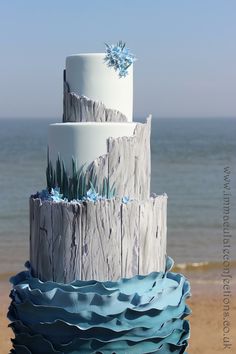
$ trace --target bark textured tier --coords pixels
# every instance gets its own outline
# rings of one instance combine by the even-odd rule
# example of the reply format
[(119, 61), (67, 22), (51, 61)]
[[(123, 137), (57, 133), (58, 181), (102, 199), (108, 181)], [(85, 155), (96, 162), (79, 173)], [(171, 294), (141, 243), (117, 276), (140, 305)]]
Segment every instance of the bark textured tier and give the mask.
[(126, 204), (122, 203), (119, 198), (94, 202), (87, 201), (82, 203), (75, 203), (42, 201), (38, 199), (30, 198), (30, 259), (33, 275), (44, 281), (52, 280), (58, 282), (67, 283), (77, 279), (86, 280), (95, 279), (99, 281), (109, 280), (114, 281), (120, 278), (129, 277), (139, 274), (147, 274), (153, 271), (165, 271), (166, 253), (166, 219), (167, 195), (162, 195), (143, 201), (131, 201)]
[(105, 106), (102, 102), (95, 101), (87, 97), (78, 95), (74, 92), (70, 92), (69, 86), (65, 78), (65, 70), (64, 73), (64, 87), (63, 110), (63, 122), (128, 122), (127, 117), (119, 111), (114, 109), (110, 109)]
[(128, 196), (132, 198), (143, 200), (147, 199), (150, 194), (150, 181), (151, 169), (150, 146), (151, 120), (151, 116), (149, 116), (146, 123), (142, 124), (138, 122), (132, 137), (109, 138), (107, 142), (107, 154), (100, 157), (91, 163), (87, 170), (88, 178), (92, 173), (97, 176), (97, 181), (101, 181), (105, 178), (107, 178), (110, 186), (115, 186), (117, 196), (119, 197)]

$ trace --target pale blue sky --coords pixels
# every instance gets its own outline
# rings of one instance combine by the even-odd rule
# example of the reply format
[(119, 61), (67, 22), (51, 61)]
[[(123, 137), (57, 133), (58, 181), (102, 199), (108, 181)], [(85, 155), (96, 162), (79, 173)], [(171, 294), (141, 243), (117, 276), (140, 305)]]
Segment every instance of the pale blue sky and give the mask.
[(100, 52), (104, 50), (104, 42), (115, 43), (120, 39), (126, 42), (139, 59), (135, 64), (134, 99), (135, 116), (142, 116), (152, 112), (155, 117), (216, 117), (236, 116), (236, 0), (82, 0), (42, 0), (38, 1), (26, 0), (0, 1), (0, 117), (60, 117), (62, 113), (62, 73), (65, 57), (70, 54), (82, 52)]

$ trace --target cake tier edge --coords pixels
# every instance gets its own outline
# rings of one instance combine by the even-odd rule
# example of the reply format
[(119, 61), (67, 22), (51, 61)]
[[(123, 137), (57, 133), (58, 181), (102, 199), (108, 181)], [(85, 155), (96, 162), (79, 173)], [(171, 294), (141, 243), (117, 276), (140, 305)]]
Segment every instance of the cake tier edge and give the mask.
[(166, 259), (167, 217), (167, 195), (163, 194), (143, 201), (134, 200), (124, 204), (120, 198), (102, 199), (95, 202), (90, 201), (78, 202), (63, 202), (43, 201), (39, 198), (30, 197), (30, 259), (33, 275), (44, 281), (48, 280), (67, 283), (76, 279), (87, 280), (95, 279), (99, 281), (110, 280), (114, 281), (120, 278), (133, 276), (139, 274), (147, 274), (153, 271), (164, 271)]

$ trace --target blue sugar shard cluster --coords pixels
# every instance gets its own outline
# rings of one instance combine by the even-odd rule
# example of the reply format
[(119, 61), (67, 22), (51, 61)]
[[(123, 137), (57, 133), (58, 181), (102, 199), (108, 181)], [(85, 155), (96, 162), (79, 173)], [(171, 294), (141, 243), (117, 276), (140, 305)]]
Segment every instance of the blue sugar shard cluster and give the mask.
[(125, 77), (128, 75), (128, 69), (136, 60), (135, 56), (134, 56), (126, 46), (126, 44), (121, 41), (119, 41), (116, 45), (110, 44), (112, 45), (109, 45), (105, 43), (106, 49), (106, 54), (104, 59), (108, 66), (109, 67), (113, 67), (115, 71), (117, 71), (119, 75), (120, 78)]
[(20, 354), (62, 353), (69, 354), (89, 354), (93, 353), (106, 354), (125, 354), (131, 353), (135, 354), (156, 353), (161, 354), (176, 353), (184, 353), (188, 344), (189, 334), (189, 324), (185, 317), (191, 313), (186, 303), (186, 299), (190, 296), (190, 284), (182, 275), (170, 272), (173, 262), (170, 258), (167, 258), (166, 273), (154, 272), (146, 276), (136, 276), (132, 278), (121, 279), (117, 282), (78, 281), (66, 284), (51, 282), (42, 282), (37, 278), (32, 277), (29, 263), (27, 271), (22, 272), (11, 278), (13, 289), (10, 296), (12, 300), (9, 308), (8, 317), (12, 321), (10, 325), (15, 335), (11, 353)]

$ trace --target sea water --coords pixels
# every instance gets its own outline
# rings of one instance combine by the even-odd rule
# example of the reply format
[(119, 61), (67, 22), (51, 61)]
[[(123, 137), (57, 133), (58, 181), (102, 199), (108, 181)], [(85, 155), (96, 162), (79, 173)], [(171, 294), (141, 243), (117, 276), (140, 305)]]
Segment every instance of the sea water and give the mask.
[[(231, 171), (231, 208), (230, 206), (232, 240), (231, 251), (236, 259), (236, 247), (234, 242), (236, 231), (236, 176), (236, 119), (186, 119), (171, 119), (153, 118), (151, 143), (152, 153), (152, 169), (151, 190), (157, 194), (168, 193), (168, 254), (178, 263), (220, 262), (222, 257), (222, 231), (224, 174), (224, 168), (229, 167)], [(0, 273), (13, 272), (22, 269), (24, 263), (28, 258), (29, 233), (28, 200), (30, 195), (46, 187), (45, 173), (47, 149), (48, 125), (53, 122), (59, 122), (59, 119), (21, 119), (0, 119), (0, 126)]]

